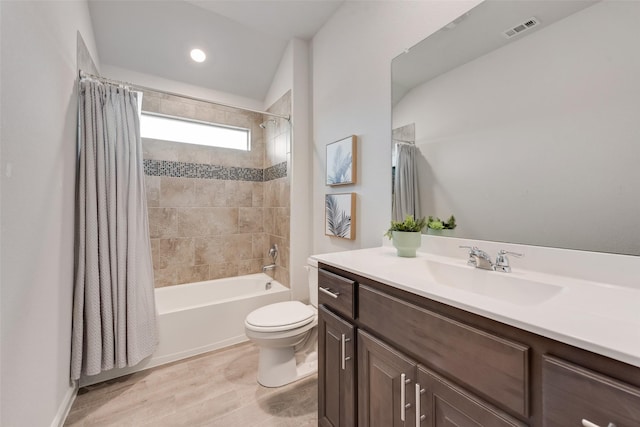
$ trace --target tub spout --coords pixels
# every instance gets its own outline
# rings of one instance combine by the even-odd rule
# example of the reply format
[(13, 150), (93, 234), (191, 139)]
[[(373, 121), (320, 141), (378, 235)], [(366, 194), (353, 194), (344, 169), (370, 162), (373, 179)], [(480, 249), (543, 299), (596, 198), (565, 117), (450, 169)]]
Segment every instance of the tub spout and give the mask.
[(263, 266), (262, 271), (265, 272), (269, 270), (274, 270), (276, 268), (276, 264), (268, 264), (270, 265)]

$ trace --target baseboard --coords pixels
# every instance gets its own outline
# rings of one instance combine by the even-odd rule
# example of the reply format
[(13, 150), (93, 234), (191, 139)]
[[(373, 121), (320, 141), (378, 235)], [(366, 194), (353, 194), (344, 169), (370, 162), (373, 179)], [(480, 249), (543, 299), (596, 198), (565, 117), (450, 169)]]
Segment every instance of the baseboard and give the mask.
[(62, 427), (69, 413), (77, 395), (78, 389), (78, 382), (73, 380), (73, 385), (69, 388), (63, 399), (59, 407), (55, 417), (51, 423), (51, 427)]

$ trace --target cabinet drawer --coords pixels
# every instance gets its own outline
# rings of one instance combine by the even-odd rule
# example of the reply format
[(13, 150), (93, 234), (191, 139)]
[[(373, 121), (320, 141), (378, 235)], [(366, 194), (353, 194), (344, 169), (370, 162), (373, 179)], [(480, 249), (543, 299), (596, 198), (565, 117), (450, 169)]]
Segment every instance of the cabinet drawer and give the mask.
[(595, 425), (606, 427), (611, 423), (617, 427), (636, 427), (640, 425), (640, 389), (582, 367), (551, 356), (543, 356), (543, 426), (548, 427), (582, 426), (585, 419)]
[(331, 308), (349, 318), (354, 319), (355, 307), (354, 293), (355, 283), (354, 281), (321, 269), (318, 272), (318, 300), (319, 304), (323, 304)]
[(529, 347), (499, 337), (390, 296), (369, 287), (359, 285), (359, 319), (366, 328), (380, 335), (416, 356), (422, 362), (482, 394), (503, 408), (525, 417), (529, 416)]

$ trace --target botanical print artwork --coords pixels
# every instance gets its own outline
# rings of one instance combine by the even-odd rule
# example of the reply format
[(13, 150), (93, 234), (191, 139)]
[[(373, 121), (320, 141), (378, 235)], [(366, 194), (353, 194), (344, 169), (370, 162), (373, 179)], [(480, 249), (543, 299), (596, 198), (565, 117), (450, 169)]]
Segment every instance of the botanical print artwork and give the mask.
[(351, 136), (327, 145), (326, 154), (326, 185), (338, 185), (355, 183), (355, 162), (356, 158), (355, 147), (355, 136)]
[(355, 239), (354, 213), (355, 207), (355, 193), (348, 193), (344, 194), (340, 194), (326, 195), (325, 200), (325, 235), (339, 237), (349, 239)]

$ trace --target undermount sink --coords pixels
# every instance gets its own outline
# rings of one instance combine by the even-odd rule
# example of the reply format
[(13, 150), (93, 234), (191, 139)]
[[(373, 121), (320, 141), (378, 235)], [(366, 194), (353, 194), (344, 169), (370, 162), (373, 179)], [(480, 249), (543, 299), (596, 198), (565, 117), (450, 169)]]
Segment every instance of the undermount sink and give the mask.
[(519, 305), (535, 305), (547, 301), (562, 291), (564, 287), (524, 278), (513, 273), (505, 273), (479, 269), (465, 264), (459, 265), (427, 260), (427, 266), (433, 280), (439, 284)]

